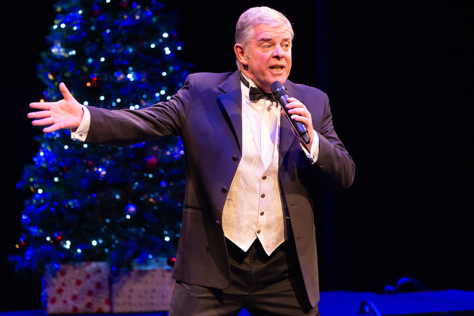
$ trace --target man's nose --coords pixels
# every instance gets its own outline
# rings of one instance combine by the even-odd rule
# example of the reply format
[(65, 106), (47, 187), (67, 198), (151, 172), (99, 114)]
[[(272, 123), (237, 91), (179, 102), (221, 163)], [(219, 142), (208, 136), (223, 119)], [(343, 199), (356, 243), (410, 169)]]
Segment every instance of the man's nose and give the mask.
[(275, 47), (273, 51), (273, 55), (272, 56), (276, 58), (280, 58), (283, 57), (284, 53), (285, 53), (281, 46), (279, 45), (275, 45)]

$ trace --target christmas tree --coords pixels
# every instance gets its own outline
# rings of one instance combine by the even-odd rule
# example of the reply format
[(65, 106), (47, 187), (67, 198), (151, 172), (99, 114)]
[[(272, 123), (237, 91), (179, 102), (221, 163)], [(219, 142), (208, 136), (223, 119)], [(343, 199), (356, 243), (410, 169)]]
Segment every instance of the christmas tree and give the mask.
[[(19, 253), (10, 257), (19, 269), (42, 270), (45, 264), (78, 261), (109, 261), (113, 272), (129, 267), (133, 261), (144, 262), (151, 258), (170, 257), (175, 251), (179, 236), (184, 183), (184, 152), (179, 137), (168, 137), (123, 148), (108, 146), (89, 145), (71, 140), (69, 131), (60, 131), (39, 136), (40, 148), (31, 165), (26, 166), (18, 188), (32, 190), (31, 198), (26, 200), (22, 220), (24, 232), (17, 246)], [(84, 104), (111, 109), (139, 109), (167, 99), (182, 85), (191, 65), (181, 62), (177, 56), (183, 45), (177, 39), (175, 14), (164, 11), (163, 5), (153, 0), (61, 0), (55, 6), (57, 15), (46, 41), (52, 45), (49, 51), (42, 53), (42, 61), (38, 66), (38, 75), (46, 85), (43, 100), (53, 101), (62, 99), (58, 87), (60, 82), (65, 82), (76, 99)]]

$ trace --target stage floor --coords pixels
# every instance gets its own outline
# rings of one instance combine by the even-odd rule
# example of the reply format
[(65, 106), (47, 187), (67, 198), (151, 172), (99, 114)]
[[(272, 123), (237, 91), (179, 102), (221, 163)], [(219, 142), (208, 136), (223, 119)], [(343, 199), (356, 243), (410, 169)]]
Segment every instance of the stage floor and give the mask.
[[(355, 316), (359, 315), (359, 309), (362, 302), (366, 300), (371, 300), (382, 315), (414, 315), (426, 313), (436, 313), (457, 312), (465, 312), (458, 315), (474, 315), (474, 292), (454, 290), (444, 290), (442, 291), (432, 291), (386, 295), (371, 293), (342, 291), (326, 292), (321, 293), (320, 310), (321, 316)], [(0, 312), (0, 316), (41, 316), (45, 314), (42, 310), (29, 310), (31, 311)], [(166, 312), (160, 313), (136, 313), (118, 314), (122, 316), (167, 316)], [(251, 314), (244, 310), (238, 316), (248, 316)]]

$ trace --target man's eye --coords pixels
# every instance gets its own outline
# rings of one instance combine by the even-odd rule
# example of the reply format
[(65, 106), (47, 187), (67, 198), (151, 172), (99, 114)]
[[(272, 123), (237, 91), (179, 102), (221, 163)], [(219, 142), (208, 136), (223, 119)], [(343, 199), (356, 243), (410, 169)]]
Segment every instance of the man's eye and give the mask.
[(271, 45), (269, 44), (265, 44), (261, 47), (263, 47), (263, 49), (270, 49), (271, 47)]

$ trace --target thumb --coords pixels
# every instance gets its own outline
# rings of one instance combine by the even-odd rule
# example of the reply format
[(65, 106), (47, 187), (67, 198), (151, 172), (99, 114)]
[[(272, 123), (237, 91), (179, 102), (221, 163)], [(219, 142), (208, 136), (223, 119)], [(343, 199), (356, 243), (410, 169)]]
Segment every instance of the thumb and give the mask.
[(71, 101), (75, 100), (71, 93), (69, 91), (65, 84), (62, 81), (59, 86), (60, 91), (66, 101)]

